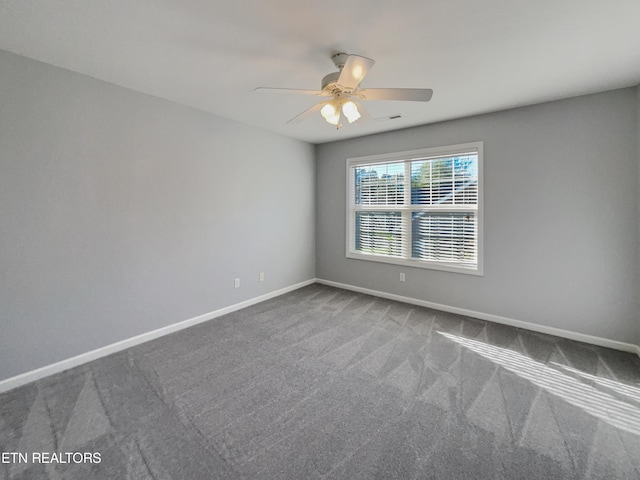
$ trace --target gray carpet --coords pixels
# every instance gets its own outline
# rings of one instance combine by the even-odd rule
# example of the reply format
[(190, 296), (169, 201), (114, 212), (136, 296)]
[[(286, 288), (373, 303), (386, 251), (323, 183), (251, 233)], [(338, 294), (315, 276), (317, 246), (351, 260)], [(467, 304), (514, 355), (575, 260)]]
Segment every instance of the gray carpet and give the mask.
[(6, 452), (100, 453), (100, 463), (54, 463), (14, 461), (0, 464), (0, 479), (319, 479), (640, 479), (640, 360), (637, 356), (319, 285), (311, 286), (0, 395), (0, 451)]

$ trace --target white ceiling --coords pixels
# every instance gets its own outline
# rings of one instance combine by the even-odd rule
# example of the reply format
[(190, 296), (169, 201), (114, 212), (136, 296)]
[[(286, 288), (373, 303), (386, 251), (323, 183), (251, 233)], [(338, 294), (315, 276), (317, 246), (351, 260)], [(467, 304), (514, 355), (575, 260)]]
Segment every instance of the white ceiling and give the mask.
[[(312, 143), (319, 143), (639, 84), (640, 80), (640, 0), (401, 0), (396, 2), (377, 0), (0, 0), (0, 48), (129, 88)], [(339, 131), (323, 121), (319, 114), (301, 124), (289, 125), (285, 122), (319, 100), (312, 96), (254, 94), (256, 86), (319, 89), (322, 76), (336, 70), (329, 56), (338, 51), (370, 57), (377, 61), (361, 86), (368, 87), (433, 88), (434, 95), (431, 103), (370, 101), (365, 104), (375, 118), (402, 113), (401, 119), (376, 122), (372, 126), (346, 125)]]

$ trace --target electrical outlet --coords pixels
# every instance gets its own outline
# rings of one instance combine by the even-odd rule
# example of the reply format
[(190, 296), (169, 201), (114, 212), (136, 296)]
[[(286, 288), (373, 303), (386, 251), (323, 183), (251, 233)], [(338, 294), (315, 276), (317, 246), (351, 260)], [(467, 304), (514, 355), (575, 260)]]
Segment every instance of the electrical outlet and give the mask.
[(240, 278), (236, 278), (234, 281), (234, 288), (239, 288), (240, 286)]
[(259, 275), (259, 281), (262, 282), (263, 282), (265, 277), (264, 276), (264, 272), (260, 272)]
[(405, 282), (405, 274), (404, 272), (400, 272), (399, 277), (400, 282)]

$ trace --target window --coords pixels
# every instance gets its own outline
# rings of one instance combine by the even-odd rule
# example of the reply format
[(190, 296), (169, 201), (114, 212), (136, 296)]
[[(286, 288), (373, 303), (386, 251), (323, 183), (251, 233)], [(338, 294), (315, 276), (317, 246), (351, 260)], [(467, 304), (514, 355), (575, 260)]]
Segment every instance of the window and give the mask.
[(483, 142), (475, 142), (466, 144), (347, 159), (347, 257), (374, 261), (472, 274), (482, 275), (482, 168)]

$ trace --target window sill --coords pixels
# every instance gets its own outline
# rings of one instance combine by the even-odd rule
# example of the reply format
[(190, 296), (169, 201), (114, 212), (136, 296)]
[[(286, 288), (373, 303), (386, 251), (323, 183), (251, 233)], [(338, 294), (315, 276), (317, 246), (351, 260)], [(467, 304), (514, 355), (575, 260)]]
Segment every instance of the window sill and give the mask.
[(373, 255), (354, 252), (346, 252), (346, 258), (382, 263), (441, 271), (478, 276), (483, 276), (483, 271), (481, 265), (476, 266), (478, 267), (452, 263), (442, 263), (430, 262), (380, 255)]

